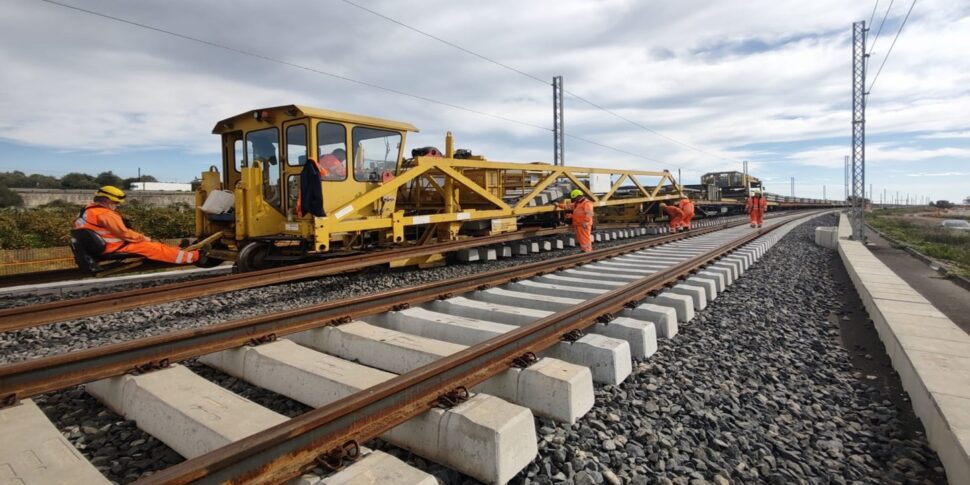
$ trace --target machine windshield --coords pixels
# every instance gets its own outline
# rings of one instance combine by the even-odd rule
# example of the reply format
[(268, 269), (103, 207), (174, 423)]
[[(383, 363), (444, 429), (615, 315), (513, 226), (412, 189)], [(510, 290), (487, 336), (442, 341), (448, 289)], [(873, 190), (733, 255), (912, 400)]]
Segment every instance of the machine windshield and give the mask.
[(397, 132), (361, 127), (355, 127), (352, 132), (353, 138), (354, 176), (357, 181), (365, 181), (375, 182), (381, 180), (385, 172), (395, 174), (401, 146), (401, 134)]

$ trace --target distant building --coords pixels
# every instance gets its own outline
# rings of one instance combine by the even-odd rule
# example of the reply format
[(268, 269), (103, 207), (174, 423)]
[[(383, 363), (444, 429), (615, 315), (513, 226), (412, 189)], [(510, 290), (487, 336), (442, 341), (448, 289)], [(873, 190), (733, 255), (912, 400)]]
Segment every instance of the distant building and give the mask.
[(970, 195), (963, 200), (963, 205), (970, 205)]
[(140, 191), (192, 191), (192, 187), (190, 183), (178, 183), (156, 182), (132, 182), (130, 188), (131, 190)]

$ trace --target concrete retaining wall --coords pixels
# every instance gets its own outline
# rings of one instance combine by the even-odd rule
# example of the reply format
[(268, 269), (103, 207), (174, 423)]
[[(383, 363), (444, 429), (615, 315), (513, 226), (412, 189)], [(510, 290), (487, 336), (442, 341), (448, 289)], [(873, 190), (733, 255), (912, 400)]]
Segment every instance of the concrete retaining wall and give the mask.
[[(49, 189), (35, 189), (13, 188), (12, 190), (21, 196), (24, 202), (24, 207), (28, 208), (41, 206), (58, 200), (81, 205), (91, 201), (95, 191), (86, 189), (81, 190)], [(135, 200), (148, 205), (157, 206), (167, 206), (182, 203), (194, 206), (195, 202), (195, 192), (145, 191), (137, 191), (131, 190), (126, 192), (128, 201)]]
[(925, 427), (929, 443), (939, 455), (950, 484), (970, 484), (970, 359), (970, 337), (872, 254), (861, 242), (848, 240), (851, 230), (847, 217), (842, 215), (839, 226), (838, 251), (913, 405), (915, 412)]

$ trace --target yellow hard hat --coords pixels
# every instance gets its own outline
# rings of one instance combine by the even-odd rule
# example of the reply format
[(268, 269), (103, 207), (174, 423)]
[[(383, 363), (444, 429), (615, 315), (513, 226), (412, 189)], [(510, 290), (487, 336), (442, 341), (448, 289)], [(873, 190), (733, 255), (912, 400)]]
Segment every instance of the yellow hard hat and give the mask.
[(124, 191), (114, 186), (103, 186), (96, 192), (95, 197), (104, 197), (111, 201), (119, 203), (123, 203), (126, 196), (125, 195)]
[(583, 195), (583, 191), (579, 189), (575, 189), (570, 192), (570, 198), (573, 199), (577, 198)]

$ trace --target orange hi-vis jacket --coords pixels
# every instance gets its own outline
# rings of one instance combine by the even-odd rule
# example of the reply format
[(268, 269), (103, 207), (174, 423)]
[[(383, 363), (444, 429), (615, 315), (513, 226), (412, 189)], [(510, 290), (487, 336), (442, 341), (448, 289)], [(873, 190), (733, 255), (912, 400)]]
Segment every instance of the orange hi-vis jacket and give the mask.
[(688, 199), (683, 199), (677, 204), (685, 216), (693, 216), (695, 211), (693, 202)]
[(584, 197), (577, 203), (573, 204), (572, 209), (571, 222), (573, 226), (581, 226), (585, 223), (587, 228), (591, 228), (594, 220), (594, 208), (592, 202)]
[(767, 211), (767, 201), (765, 197), (749, 197), (746, 203), (746, 211), (750, 212), (754, 212), (756, 211), (762, 213), (762, 214)]
[(127, 228), (120, 214), (113, 210), (98, 204), (91, 203), (80, 213), (74, 224), (76, 229), (89, 229), (97, 233), (106, 243), (106, 253), (114, 252), (126, 243), (146, 241), (146, 236)]

